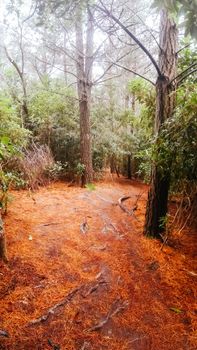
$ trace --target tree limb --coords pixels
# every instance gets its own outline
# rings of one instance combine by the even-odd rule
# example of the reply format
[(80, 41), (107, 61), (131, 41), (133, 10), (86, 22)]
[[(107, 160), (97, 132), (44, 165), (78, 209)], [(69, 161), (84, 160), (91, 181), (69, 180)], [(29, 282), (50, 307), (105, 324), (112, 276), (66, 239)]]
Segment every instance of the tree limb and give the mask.
[[(171, 80), (170, 84), (174, 81), (180, 77), (183, 77), (181, 76), (185, 74), (183, 73), (185, 73), (189, 70), (197, 65), (197, 62), (194, 63), (189, 66), (189, 67), (184, 70), (174, 78)], [(192, 73), (187, 74), (189, 75)]]
[(151, 80), (136, 72), (128, 68), (117, 63), (113, 63), (113, 65), (117, 66), (123, 69), (136, 75), (147, 81), (153, 85), (154, 87), (155, 85), (155, 83), (151, 81)]
[(197, 68), (192, 71), (188, 72), (188, 74), (187, 74), (180, 79), (178, 83), (178, 86), (180, 86), (182, 82), (183, 81), (190, 75), (196, 72), (197, 72)]
[(128, 29), (120, 20), (111, 13), (110, 12), (103, 4), (100, 0), (101, 4), (105, 7), (98, 6), (100, 5), (95, 5), (96, 8), (104, 13), (109, 17), (112, 19), (126, 32), (139, 46), (149, 58), (154, 66), (159, 76), (161, 76), (162, 75), (158, 65), (153, 57), (147, 49), (135, 35), (129, 30)]

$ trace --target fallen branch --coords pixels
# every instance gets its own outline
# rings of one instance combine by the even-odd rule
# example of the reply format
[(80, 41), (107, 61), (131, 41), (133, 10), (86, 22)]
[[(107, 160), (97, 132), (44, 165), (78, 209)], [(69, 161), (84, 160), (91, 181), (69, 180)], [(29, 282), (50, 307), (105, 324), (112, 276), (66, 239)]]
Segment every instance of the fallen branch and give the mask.
[(127, 301), (121, 302), (120, 300), (116, 300), (112, 305), (111, 308), (105, 317), (98, 323), (86, 331), (90, 332), (97, 331), (101, 329), (111, 318), (121, 311), (122, 311), (128, 306), (128, 302)]

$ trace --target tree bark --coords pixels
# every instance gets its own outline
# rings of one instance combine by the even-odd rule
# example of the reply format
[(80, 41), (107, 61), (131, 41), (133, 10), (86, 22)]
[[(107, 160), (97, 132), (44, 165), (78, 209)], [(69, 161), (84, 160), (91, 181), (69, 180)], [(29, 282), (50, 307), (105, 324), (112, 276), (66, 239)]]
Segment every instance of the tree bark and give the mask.
[[(168, 15), (167, 10), (162, 10), (161, 14), (160, 31), (160, 41), (159, 68), (162, 74), (157, 78), (156, 89), (156, 109), (155, 124), (156, 144), (160, 135), (161, 129), (166, 119), (171, 117), (175, 106), (175, 100), (176, 82), (170, 83), (176, 76), (176, 71), (177, 61), (176, 57), (177, 45), (177, 31), (175, 23)], [(145, 234), (161, 239), (162, 234), (165, 230), (166, 217), (167, 213), (168, 194), (170, 185), (170, 165), (169, 163), (165, 170), (161, 170), (157, 164), (153, 164), (152, 168), (151, 183), (148, 198), (144, 231)], [(158, 156), (159, 154), (159, 147), (158, 149)]]
[(88, 10), (88, 19), (86, 37), (86, 52), (84, 53), (83, 27), (82, 20), (82, 14), (80, 13), (77, 20), (76, 27), (76, 38), (77, 60), (77, 81), (79, 102), (80, 124), (80, 144), (81, 162), (84, 166), (84, 169), (81, 180), (82, 182), (82, 186), (93, 181), (92, 151), (91, 141), (90, 120), (90, 104), (92, 83), (91, 80), (92, 76), (93, 52), (93, 22), (91, 16)]
[(131, 163), (131, 155), (127, 155), (127, 175), (128, 179), (131, 179), (132, 178)]
[(3, 222), (0, 214), (0, 259), (1, 259), (6, 263), (8, 262), (6, 246), (6, 240), (3, 224)]

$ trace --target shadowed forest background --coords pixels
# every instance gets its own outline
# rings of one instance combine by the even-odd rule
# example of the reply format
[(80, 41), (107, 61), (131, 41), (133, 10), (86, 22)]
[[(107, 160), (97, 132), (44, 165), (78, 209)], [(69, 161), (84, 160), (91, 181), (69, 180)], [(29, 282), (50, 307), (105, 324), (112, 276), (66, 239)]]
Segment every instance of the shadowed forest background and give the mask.
[(196, 18), (197, 2), (177, 0), (154, 1), (138, 0), (110, 1), (66, 0), (7, 0), (0, 3), (0, 236), (0, 302), (2, 312), (0, 316), (0, 349), (70, 349), (80, 350), (115, 349), (135, 350), (158, 349), (196, 349), (196, 267), (197, 161), (197, 59), (196, 48), (197, 26)]

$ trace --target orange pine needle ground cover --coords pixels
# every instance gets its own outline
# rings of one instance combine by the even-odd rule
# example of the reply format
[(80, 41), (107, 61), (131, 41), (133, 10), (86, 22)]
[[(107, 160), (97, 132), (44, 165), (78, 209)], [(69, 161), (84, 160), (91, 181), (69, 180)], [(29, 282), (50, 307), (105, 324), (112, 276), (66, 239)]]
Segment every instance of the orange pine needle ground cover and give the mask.
[[(33, 194), (27, 191), (13, 191), (14, 199), (10, 205), (5, 222), (9, 256), (9, 265), (0, 265), (0, 330), (6, 330), (9, 334), (9, 338), (0, 337), (0, 350), (45, 350), (49, 349), (74, 350), (149, 350), (193, 350), (197, 349), (197, 315), (196, 294), (197, 270), (195, 265), (196, 241), (194, 232), (185, 232), (173, 247), (165, 246), (162, 251), (160, 242), (143, 237), (142, 232), (147, 192), (147, 187), (137, 182), (122, 179), (118, 181), (98, 183), (94, 191), (77, 187), (69, 187), (64, 183), (57, 183), (41, 189)], [(139, 194), (141, 194), (135, 216), (129, 216), (117, 205), (119, 197), (127, 195), (132, 197), (124, 203), (131, 210)], [(49, 313), (45, 322), (38, 319), (47, 313), (49, 309), (66, 298), (67, 295), (69, 300)], [(80, 289), (69, 299), (69, 295), (75, 288)], [(83, 232), (83, 224), (86, 232)]]

